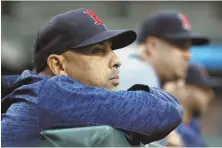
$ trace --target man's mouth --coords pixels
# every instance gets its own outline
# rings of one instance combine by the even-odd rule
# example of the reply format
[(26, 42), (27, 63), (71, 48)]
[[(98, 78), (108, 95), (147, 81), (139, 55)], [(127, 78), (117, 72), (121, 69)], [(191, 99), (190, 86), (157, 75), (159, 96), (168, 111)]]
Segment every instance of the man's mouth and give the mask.
[(115, 86), (119, 85), (119, 75), (118, 74), (114, 74), (110, 79), (112, 81), (113, 85), (117, 85)]

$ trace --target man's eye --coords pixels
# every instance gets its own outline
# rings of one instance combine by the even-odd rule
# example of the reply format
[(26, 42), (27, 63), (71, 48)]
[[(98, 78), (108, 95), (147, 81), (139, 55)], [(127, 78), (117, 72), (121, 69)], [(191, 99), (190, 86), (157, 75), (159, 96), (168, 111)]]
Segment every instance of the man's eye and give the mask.
[(95, 48), (97, 49), (93, 49), (92, 53), (95, 54), (104, 54), (104, 50), (99, 48)]

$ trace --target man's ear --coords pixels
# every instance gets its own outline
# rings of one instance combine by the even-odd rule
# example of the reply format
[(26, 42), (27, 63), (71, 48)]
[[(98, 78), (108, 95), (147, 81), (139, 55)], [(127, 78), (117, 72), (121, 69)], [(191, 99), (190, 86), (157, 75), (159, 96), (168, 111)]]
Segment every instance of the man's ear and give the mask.
[(66, 64), (66, 59), (61, 55), (59, 55), (53, 54), (49, 56), (47, 60), (47, 63), (50, 70), (51, 70), (54, 75), (66, 75), (67, 77)]
[(156, 49), (156, 45), (157, 39), (154, 37), (151, 36), (147, 38), (145, 42), (145, 46), (146, 50), (145, 50), (147, 55), (151, 55), (154, 54), (154, 53)]

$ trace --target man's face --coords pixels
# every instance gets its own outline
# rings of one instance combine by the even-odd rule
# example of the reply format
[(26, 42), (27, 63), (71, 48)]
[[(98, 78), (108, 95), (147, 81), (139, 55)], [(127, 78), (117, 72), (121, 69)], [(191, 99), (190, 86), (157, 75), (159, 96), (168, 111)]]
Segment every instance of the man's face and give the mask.
[(178, 47), (167, 42), (163, 40), (159, 39), (157, 40), (156, 53), (156, 58), (158, 61), (161, 73), (160, 76), (163, 81), (169, 81), (174, 80), (180, 78), (185, 78), (189, 64), (190, 58), (191, 58), (191, 54), (189, 50), (190, 46), (191, 46), (191, 42), (188, 40), (182, 41), (184, 42), (184, 46), (182, 47)]
[(65, 52), (64, 55), (66, 56), (67, 62), (67, 75), (85, 84), (90, 86), (94, 86), (106, 88), (111, 90), (115, 90), (117, 87), (119, 83), (118, 69), (120, 65), (119, 59), (118, 58), (111, 48), (111, 42), (106, 41), (106, 42), (99, 44), (92, 45), (92, 46)]

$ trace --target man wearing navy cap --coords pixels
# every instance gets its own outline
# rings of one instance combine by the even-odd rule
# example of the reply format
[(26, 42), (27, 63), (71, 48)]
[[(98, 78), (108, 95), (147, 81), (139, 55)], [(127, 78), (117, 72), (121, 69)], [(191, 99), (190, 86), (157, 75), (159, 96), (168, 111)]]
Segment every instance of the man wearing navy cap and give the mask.
[[(131, 30), (108, 30), (102, 20), (92, 11), (85, 9), (76, 10), (57, 15), (44, 24), (39, 31), (35, 42), (33, 59), (36, 73), (26, 70), (21, 75), (15, 76), (2, 76), (3, 90), (4, 94), (2, 97), (2, 146), (37, 146), (40, 142), (40, 132), (48, 129), (72, 127), (81, 127), (101, 125), (108, 125), (125, 132), (130, 135), (136, 134), (137, 138), (141, 138), (141, 142), (146, 143), (161, 139), (167, 135), (181, 123), (182, 117), (182, 109), (176, 98), (160, 89), (145, 86), (139, 91), (133, 87), (128, 91), (114, 91), (119, 83), (119, 72), (120, 62), (113, 50), (124, 47), (132, 43), (136, 38), (136, 33)], [(130, 142), (130, 136), (127, 136)], [(144, 136), (146, 140), (143, 141)]]
[(214, 78), (209, 76), (207, 70), (206, 70), (202, 67), (194, 65), (191, 65), (188, 70), (188, 73), (186, 79), (183, 79), (176, 81), (166, 83), (164, 87), (167, 91), (173, 94), (178, 98), (182, 105), (184, 109), (183, 123), (176, 129), (176, 131), (181, 137), (185, 146), (188, 147), (202, 147), (206, 146), (206, 144), (203, 138), (201, 133), (200, 120), (203, 113), (207, 111), (209, 104), (212, 100), (214, 96), (213, 88), (216, 88), (222, 86), (222, 80), (218, 78)]
[(121, 84), (119, 85), (119, 89), (128, 89), (131, 85), (136, 84), (143, 84), (155, 87), (160, 87), (161, 83), (185, 77), (191, 56), (189, 49), (191, 45), (203, 45), (209, 42), (207, 38), (197, 33), (192, 32), (190, 23), (186, 16), (179, 12), (164, 11), (153, 14), (143, 21), (141, 26), (139, 30), (137, 41), (137, 45), (136, 49), (131, 52), (126, 59), (122, 61), (122, 65), (120, 68), (120, 78)]

